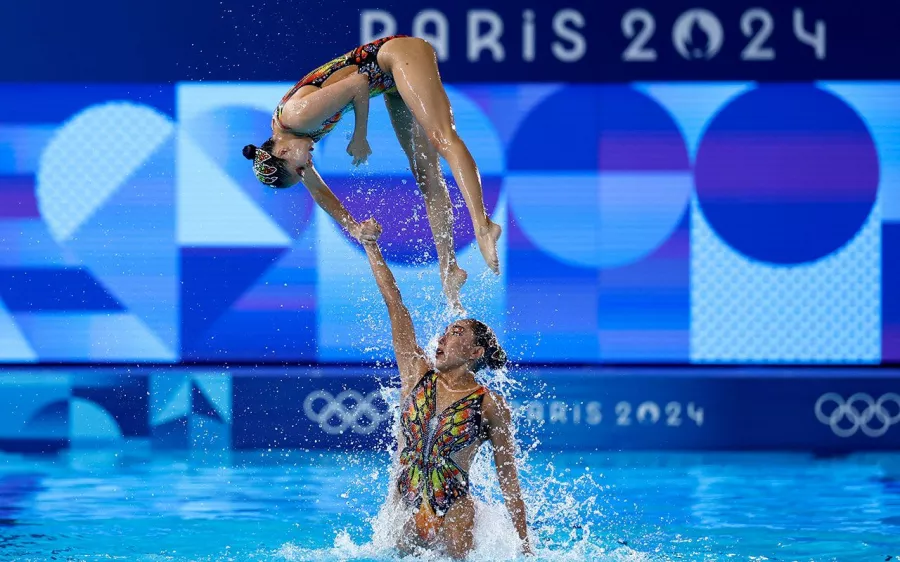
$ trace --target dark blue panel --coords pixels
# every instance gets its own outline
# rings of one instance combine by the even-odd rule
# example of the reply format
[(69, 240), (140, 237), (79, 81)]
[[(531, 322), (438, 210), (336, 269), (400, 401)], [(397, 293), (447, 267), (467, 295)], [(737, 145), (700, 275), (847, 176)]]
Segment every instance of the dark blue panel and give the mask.
[[(448, 59), (442, 63), (442, 75), (446, 81), (561, 81), (570, 82), (725, 79), (786, 80), (895, 78), (900, 76), (900, 42), (896, 41), (897, 3), (889, 0), (869, 0), (863, 9), (851, 2), (708, 0), (700, 4), (686, 0), (612, 0), (605, 2), (574, 0), (555, 3), (503, 0), (486, 3), (475, 0), (463, 0), (426, 6), (442, 13), (448, 28)], [(402, 0), (337, 0), (299, 4), (290, 0), (268, 0), (261, 4), (236, 0), (161, 0), (157, 2), (122, 2), (110, 0), (76, 3), (54, 1), (6, 3), (0, 17), (0, 49), (9, 55), (0, 59), (0, 78), (18, 81), (68, 81), (277, 80), (297, 78), (337, 54), (345, 52), (361, 41), (361, 11), (379, 9), (386, 11), (400, 33), (413, 33), (413, 19), (421, 10), (420, 5)], [(475, 38), (468, 33), (470, 13), (476, 9), (491, 10), (503, 26), (496, 60), (488, 49), (469, 57)], [(740, 22), (750, 8), (764, 8), (771, 17), (772, 35), (757, 35), (763, 46), (775, 50), (772, 60), (748, 60), (743, 55), (751, 39), (742, 33)], [(722, 35), (721, 50), (713, 53), (712, 37), (689, 18), (682, 36), (690, 37), (691, 54), (678, 54), (672, 33), (684, 11), (700, 7), (712, 11)], [(804, 29), (809, 34), (818, 20), (826, 26), (824, 58), (817, 58), (814, 48), (798, 39), (793, 24), (793, 9), (804, 9)], [(523, 46), (525, 10), (533, 11), (534, 57), (529, 61)], [(639, 8), (652, 20), (653, 32), (643, 36), (647, 19), (633, 22), (631, 36), (623, 32), (625, 14)], [(629, 46), (652, 55), (652, 60), (629, 61), (624, 55)]]
[(89, 106), (114, 101), (127, 101), (152, 107), (173, 118), (175, 114), (175, 89), (172, 85), (122, 84), (111, 85), (92, 83), (83, 84), (0, 84), (0, 123), (44, 124), (62, 123)]
[[(804, 375), (804, 371), (782, 371), (760, 370), (731, 374), (726, 370), (713, 370), (706, 377), (703, 370), (648, 369), (581, 371), (545, 369), (529, 372), (522, 385), (528, 392), (513, 398), (525, 422), (520, 434), (540, 440), (541, 447), (560, 450), (582, 449), (617, 450), (811, 450), (823, 453), (839, 453), (857, 450), (894, 450), (900, 446), (900, 403), (893, 401), (891, 393), (898, 389), (892, 377), (867, 377), (865, 371), (846, 370), (827, 375)], [(533, 399), (537, 388), (544, 388), (539, 399)], [(852, 409), (846, 402), (856, 394)]]
[[(234, 449), (289, 448), (317, 449), (322, 448), (374, 448), (385, 449), (390, 443), (387, 405), (378, 395), (378, 382), (373, 373), (369, 376), (343, 376), (332, 371), (330, 377), (290, 376), (253, 376), (249, 373), (233, 376), (233, 415), (232, 440)], [(362, 369), (354, 369), (358, 375)], [(343, 402), (336, 401), (343, 396)]]
[(183, 248), (181, 265), (182, 281), (182, 343), (185, 348), (192, 348), (195, 342), (204, 341), (205, 333), (229, 308), (275, 261), (285, 253), (286, 248)]
[(185, 337), (182, 343), (182, 360), (189, 361), (231, 362), (236, 361), (304, 361), (313, 362), (317, 359), (316, 336), (316, 312), (311, 310), (287, 311), (254, 311), (238, 310), (225, 312), (214, 325), (201, 334)]
[[(540, 450), (781, 450), (810, 451), (825, 455), (900, 448), (900, 398), (896, 397), (898, 371), (885, 369), (661, 368), (514, 368), (510, 375), (519, 384), (506, 396), (513, 406), (518, 426), (517, 435), (526, 444), (538, 440)], [(388, 449), (392, 444), (388, 403), (399, 399), (395, 369), (332, 368), (232, 368), (233, 415), (232, 436), (234, 449)], [(94, 369), (78, 372), (74, 395), (96, 401), (120, 419), (127, 414), (149, 418), (148, 410), (134, 405), (146, 400), (147, 386), (133, 383), (131, 378), (147, 376), (130, 370)], [(152, 428), (153, 441), (157, 446), (183, 448), (191, 445), (186, 417)], [(26, 429), (19, 439), (0, 440), (0, 451), (54, 451), (67, 446), (67, 439), (29, 438)], [(100, 393), (101, 385), (90, 383), (94, 373), (110, 394)], [(113, 396), (123, 403), (118, 409), (111, 405)], [(121, 377), (121, 385), (110, 385), (109, 380)], [(52, 419), (59, 419), (58, 408), (52, 407)], [(45, 374), (29, 371), (35, 379)], [(0, 407), (10, 407), (1, 396)]]
[(708, 220), (718, 227), (717, 233), (734, 249), (750, 258), (777, 265), (791, 265), (810, 262), (833, 254), (850, 242), (856, 236), (872, 211), (873, 203), (834, 203), (813, 201), (796, 204), (784, 203), (767, 204), (737, 200), (726, 204), (703, 203), (703, 210)]
[(191, 448), (190, 432), (188, 418), (179, 418), (163, 424), (153, 427), (152, 434), (153, 449), (187, 449)]
[[(791, 450), (833, 454), (864, 450), (896, 450), (900, 445), (900, 404), (892, 401), (897, 379), (872, 371), (849, 369), (819, 372), (760, 369), (744, 372), (726, 369), (556, 369), (518, 370), (513, 375), (521, 390), (508, 396), (519, 421), (518, 436), (526, 444), (538, 439), (542, 450)], [(327, 370), (325, 378), (316, 370), (265, 373), (247, 370), (233, 377), (234, 407), (233, 446), (237, 449), (284, 448), (384, 448), (391, 442), (385, 418), (371, 434), (360, 434), (366, 428), (354, 427), (360, 395), (367, 401), (394, 375), (391, 370)], [(347, 423), (344, 433), (322, 429), (328, 422), (334, 427)], [(342, 409), (333, 398), (347, 392)], [(380, 413), (387, 404), (371, 398)], [(852, 409), (846, 402), (855, 395)], [(319, 419), (330, 412), (332, 419)]]
[(13, 312), (36, 312), (123, 311), (124, 307), (95, 280), (86, 269), (5, 269), (0, 269), (0, 297), (7, 309)]
[(69, 439), (41, 439), (37, 440), (27, 439), (0, 439), (0, 451), (11, 453), (26, 453), (39, 454), (56, 453), (68, 447)]

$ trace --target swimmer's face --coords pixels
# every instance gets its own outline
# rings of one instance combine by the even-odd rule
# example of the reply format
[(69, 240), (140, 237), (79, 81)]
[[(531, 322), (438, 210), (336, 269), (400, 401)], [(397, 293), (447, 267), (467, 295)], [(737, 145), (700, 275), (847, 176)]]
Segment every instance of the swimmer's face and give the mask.
[(313, 142), (306, 138), (299, 138), (289, 135), (273, 136), (274, 143), (272, 155), (282, 159), (285, 171), (289, 174), (281, 187), (290, 187), (301, 181), (307, 170), (312, 165), (311, 156), (313, 149)]
[(447, 327), (446, 331), (439, 339), (435, 359), (435, 367), (439, 370), (449, 370), (463, 365), (474, 364), (484, 353), (484, 349), (475, 343), (475, 335), (468, 321), (457, 321)]

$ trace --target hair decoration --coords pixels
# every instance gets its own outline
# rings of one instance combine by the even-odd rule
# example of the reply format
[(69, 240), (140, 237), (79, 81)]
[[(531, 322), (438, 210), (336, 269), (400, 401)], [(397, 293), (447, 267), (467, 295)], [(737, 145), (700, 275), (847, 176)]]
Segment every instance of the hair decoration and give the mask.
[(261, 182), (270, 185), (274, 184), (277, 180), (277, 167), (266, 163), (274, 157), (265, 150), (257, 147), (255, 151), (253, 168), (256, 176)]

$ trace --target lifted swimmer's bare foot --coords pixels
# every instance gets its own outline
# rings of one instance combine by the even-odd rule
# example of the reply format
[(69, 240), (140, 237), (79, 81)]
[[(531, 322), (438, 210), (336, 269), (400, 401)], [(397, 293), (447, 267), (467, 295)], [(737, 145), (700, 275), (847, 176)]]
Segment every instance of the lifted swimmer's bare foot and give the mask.
[(446, 275), (442, 275), (442, 282), (445, 295), (451, 307), (458, 311), (464, 310), (461, 304), (459, 296), (461, 288), (467, 281), (467, 273), (457, 265), (455, 264), (448, 268)]
[(497, 243), (502, 231), (501, 227), (497, 224), (489, 220), (488, 224), (478, 229), (476, 233), (476, 237), (479, 248), (487, 265), (495, 274), (499, 274), (499, 261), (497, 247)]

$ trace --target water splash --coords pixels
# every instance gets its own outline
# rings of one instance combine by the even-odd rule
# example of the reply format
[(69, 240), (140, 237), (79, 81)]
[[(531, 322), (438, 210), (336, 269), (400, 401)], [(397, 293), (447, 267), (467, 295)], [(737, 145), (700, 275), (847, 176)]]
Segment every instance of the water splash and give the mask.
[[(637, 534), (627, 507), (615, 507), (611, 487), (603, 484), (603, 475), (592, 472), (589, 466), (557, 467), (553, 461), (540, 463), (530, 461), (541, 443), (537, 436), (543, 422), (526, 420), (524, 410), (513, 413), (513, 423), (518, 445), (517, 464), (523, 497), (528, 512), (529, 532), (536, 558), (523, 557), (520, 550), (521, 544), (505, 505), (494, 465), (492, 447), (488, 442), (479, 449), (470, 468), (470, 492), (476, 503), (474, 548), (466, 560), (492, 562), (500, 560), (540, 560), (563, 561), (586, 560), (649, 560), (649, 554), (632, 548), (621, 535), (621, 528)], [(329, 548), (309, 548), (292, 543), (285, 544), (274, 554), (276, 558), (293, 561), (318, 560), (385, 560), (412, 559), (438, 562), (449, 559), (435, 551), (421, 551), (405, 557), (396, 548), (403, 525), (411, 513), (406, 507), (392, 499), (390, 491), (395, 479), (397, 467), (393, 453), (397, 443), (392, 440), (383, 444), (386, 455), (372, 456), (370, 452), (346, 454), (345, 463), (365, 468), (341, 496), (357, 520), (364, 521), (363, 528), (347, 528), (337, 531)], [(483, 370), (477, 374), (480, 381), (509, 401), (514, 397), (530, 397), (547, 392), (546, 384), (525, 388), (513, 374), (522, 371), (503, 369), (497, 371)], [(393, 436), (399, 433), (400, 400), (399, 389), (385, 384), (381, 389), (382, 398), (390, 407)], [(376, 486), (383, 489), (382, 502), (374, 514), (371, 502), (372, 491)]]

